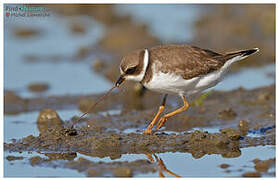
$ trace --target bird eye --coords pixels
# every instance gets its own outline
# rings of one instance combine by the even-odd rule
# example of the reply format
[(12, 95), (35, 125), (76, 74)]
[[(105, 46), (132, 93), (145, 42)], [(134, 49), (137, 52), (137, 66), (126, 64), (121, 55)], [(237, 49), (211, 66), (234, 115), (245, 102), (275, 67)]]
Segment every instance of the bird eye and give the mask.
[(130, 67), (132, 68), (127, 69), (125, 73), (128, 74), (133, 74), (136, 70), (136, 66), (134, 67)]

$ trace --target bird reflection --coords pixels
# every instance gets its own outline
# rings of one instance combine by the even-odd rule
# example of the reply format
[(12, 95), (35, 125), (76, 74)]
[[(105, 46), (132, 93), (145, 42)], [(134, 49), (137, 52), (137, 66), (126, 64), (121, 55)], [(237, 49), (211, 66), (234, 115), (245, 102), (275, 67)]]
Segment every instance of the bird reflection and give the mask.
[[(161, 177), (165, 177), (164, 173), (163, 175), (163, 171), (164, 171), (168, 174), (175, 177), (182, 177), (178, 175), (169, 170), (164, 163), (164, 161), (155, 154), (146, 153), (145, 155), (146, 155), (148, 159), (152, 162), (156, 162), (155, 161), (157, 162), (159, 167), (158, 166), (159, 170), (158, 168), (159, 172), (159, 176)], [(152, 156), (154, 156), (155, 160), (154, 160)]]

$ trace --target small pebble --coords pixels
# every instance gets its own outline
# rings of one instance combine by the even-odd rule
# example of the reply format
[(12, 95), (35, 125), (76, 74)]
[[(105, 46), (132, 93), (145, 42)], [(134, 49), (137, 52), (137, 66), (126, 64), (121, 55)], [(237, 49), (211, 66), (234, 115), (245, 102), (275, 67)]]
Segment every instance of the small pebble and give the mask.
[(55, 128), (62, 128), (63, 126), (63, 122), (60, 118), (58, 114), (55, 110), (51, 109), (45, 109), (41, 111), (37, 119), (37, 126), (40, 132), (40, 133), (44, 133), (48, 131), (48, 129)]
[(47, 91), (49, 89), (49, 85), (45, 83), (32, 83), (34, 84), (30, 84), (28, 87), (28, 90), (35, 93), (39, 93)]
[(224, 164), (226, 163), (220, 165), (220, 167), (224, 169), (228, 168), (230, 165), (228, 164)]

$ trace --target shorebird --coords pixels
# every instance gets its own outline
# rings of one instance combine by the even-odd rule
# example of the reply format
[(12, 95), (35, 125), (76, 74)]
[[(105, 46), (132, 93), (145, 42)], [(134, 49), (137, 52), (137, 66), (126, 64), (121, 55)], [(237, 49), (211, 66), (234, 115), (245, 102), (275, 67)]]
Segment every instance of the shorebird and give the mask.
[[(119, 87), (125, 80), (130, 80), (139, 82), (146, 88), (153, 91), (159, 92), (164, 94), (162, 103), (153, 119), (144, 132), (144, 134), (149, 134), (153, 132), (152, 129), (157, 122), (156, 129), (157, 131), (164, 125), (168, 118), (187, 110), (189, 108), (189, 104), (187, 98), (192, 95), (203, 91), (214, 86), (223, 79), (224, 76), (233, 63), (242, 60), (259, 51), (258, 48), (225, 53), (217, 53), (207, 49), (186, 45), (160, 45), (162, 46), (157, 46), (147, 49), (141, 49), (133, 51), (122, 58), (120, 65), (120, 76), (115, 85), (115, 87)], [(164, 115), (159, 119), (160, 116), (164, 110), (167, 97), (168, 94), (177, 94), (182, 98), (184, 105), (180, 108), (170, 113)]]

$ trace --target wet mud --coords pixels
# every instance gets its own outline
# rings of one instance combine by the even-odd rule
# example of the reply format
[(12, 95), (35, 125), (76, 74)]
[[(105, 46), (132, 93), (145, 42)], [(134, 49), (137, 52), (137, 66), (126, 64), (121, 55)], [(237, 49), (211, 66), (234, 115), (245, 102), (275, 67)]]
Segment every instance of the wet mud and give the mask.
[[(150, 135), (146, 135), (142, 133), (155, 114), (156, 109), (143, 101), (149, 96), (142, 96), (138, 103), (142, 103), (141, 110), (124, 109), (118, 114), (110, 114), (102, 115), (98, 113), (93, 113), (88, 117), (83, 119), (72, 129), (69, 128), (75, 117), (71, 120), (61, 119), (58, 114), (54, 109), (46, 109), (42, 111), (37, 119), (37, 125), (40, 132), (39, 136), (35, 137), (32, 135), (4, 144), (5, 151), (14, 152), (21, 152), (25, 151), (32, 152), (47, 153), (48, 159), (36, 157), (30, 159), (31, 166), (56, 166), (57, 164), (51, 161), (59, 159), (67, 160), (58, 166), (78, 170), (80, 172), (85, 172), (89, 176), (103, 176), (110, 169), (111, 176), (132, 176), (138, 172), (142, 173), (143, 170), (154, 171), (154, 165), (150, 162), (146, 161), (99, 163), (80, 158), (74, 161), (75, 153), (85, 154), (86, 156), (103, 158), (108, 157), (115, 160), (119, 158), (124, 154), (152, 154), (168, 152), (182, 152), (190, 153), (196, 159), (200, 158), (207, 154), (218, 154), (225, 158), (233, 158), (241, 156), (241, 148), (263, 145), (275, 145), (275, 106), (274, 102), (275, 92), (274, 84), (273, 86), (264, 87), (249, 91), (242, 89), (226, 92), (213, 91), (205, 100), (202, 106), (196, 106), (192, 107), (186, 112), (181, 115), (171, 118), (165, 123), (165, 128)], [(102, 111), (107, 111), (115, 105), (123, 105), (122, 98), (116, 98), (114, 93), (114, 98), (108, 98), (102, 104), (103, 108)], [(256, 160), (255, 169), (259, 172), (267, 170), (273, 163), (273, 161), (264, 161)], [(219, 127), (219, 132), (211, 133), (200, 130), (196, 130), (192, 132), (186, 131), (194, 127), (204, 127), (215, 126), (216, 123)], [(168, 102), (169, 104), (168, 108), (173, 109), (172, 104), (178, 99), (171, 97)], [(138, 131), (128, 133), (124, 132), (124, 129), (134, 128)], [(246, 173), (242, 176), (257, 176), (257, 173)], [(256, 137), (249, 136), (249, 131), (260, 135)], [(229, 165), (221, 165), (221, 168), (227, 168)], [(267, 94), (266, 98), (262, 98), (262, 94)], [(66, 106), (68, 103), (63, 104), (61, 100), (61, 106)], [(94, 165), (95, 169), (90, 169), (91, 165)], [(37, 106), (44, 107), (38, 103)], [(232, 116), (229, 120), (225, 118)]]

